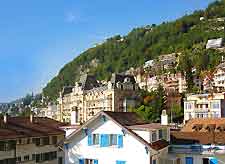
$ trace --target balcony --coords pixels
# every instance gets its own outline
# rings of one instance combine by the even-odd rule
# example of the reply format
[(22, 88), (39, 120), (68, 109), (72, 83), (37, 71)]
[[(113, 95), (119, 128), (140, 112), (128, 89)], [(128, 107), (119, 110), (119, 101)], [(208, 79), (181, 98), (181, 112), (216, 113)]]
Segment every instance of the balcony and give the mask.
[(183, 154), (200, 154), (203, 150), (201, 145), (170, 145), (169, 148), (169, 153), (181, 154), (185, 153)]
[(176, 154), (198, 154), (215, 155), (224, 155), (225, 153), (225, 146), (211, 145), (170, 145), (169, 148), (169, 153)]

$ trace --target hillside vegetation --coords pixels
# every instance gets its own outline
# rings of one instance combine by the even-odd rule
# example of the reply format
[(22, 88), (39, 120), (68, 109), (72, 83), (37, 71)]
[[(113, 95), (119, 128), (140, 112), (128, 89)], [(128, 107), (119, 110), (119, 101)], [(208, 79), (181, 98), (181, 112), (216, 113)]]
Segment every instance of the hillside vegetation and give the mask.
[[(82, 73), (88, 72), (95, 75), (99, 80), (108, 79), (113, 72), (122, 72), (132, 67), (138, 67), (148, 60), (157, 58), (159, 55), (176, 52), (185, 52), (179, 61), (182, 61), (178, 68), (181, 71), (185, 71), (187, 65), (196, 66), (199, 72), (209, 69), (213, 69), (219, 62), (221, 54), (216, 51), (210, 50), (205, 50), (205, 45), (208, 39), (223, 37), (224, 39), (224, 30), (216, 29), (220, 27), (224, 27), (224, 22), (216, 21), (215, 18), (225, 17), (225, 0), (217, 1), (209, 5), (207, 9), (203, 10), (197, 11), (190, 15), (186, 15), (172, 22), (164, 22), (158, 26), (154, 24), (143, 27), (133, 29), (128, 35), (124, 36), (118, 35), (108, 39), (103, 43), (87, 50), (72, 61), (64, 66), (59, 72), (59, 74), (51, 80), (43, 90), (44, 95), (50, 100), (55, 100), (63, 86), (69, 85), (73, 85), (75, 81), (77, 81)], [(200, 17), (204, 17), (204, 20), (200, 21)]]

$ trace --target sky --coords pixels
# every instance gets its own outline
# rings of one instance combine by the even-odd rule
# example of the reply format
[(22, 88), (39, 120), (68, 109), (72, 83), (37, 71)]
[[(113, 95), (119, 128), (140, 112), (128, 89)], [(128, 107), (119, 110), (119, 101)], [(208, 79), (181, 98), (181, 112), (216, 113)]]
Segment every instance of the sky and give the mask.
[(174, 20), (186, 14), (192, 13), (194, 10), (206, 8), (209, 3), (213, 2), (213, 0), (110, 0), (20, 0), (9, 0), (0, 2), (0, 79), (0, 102), (8, 102), (14, 100), (32, 92), (36, 93), (41, 92), (42, 88), (55, 76), (64, 65), (73, 59), (82, 52), (107, 38), (118, 34), (125, 35), (134, 28), (150, 24), (159, 24), (164, 21)]

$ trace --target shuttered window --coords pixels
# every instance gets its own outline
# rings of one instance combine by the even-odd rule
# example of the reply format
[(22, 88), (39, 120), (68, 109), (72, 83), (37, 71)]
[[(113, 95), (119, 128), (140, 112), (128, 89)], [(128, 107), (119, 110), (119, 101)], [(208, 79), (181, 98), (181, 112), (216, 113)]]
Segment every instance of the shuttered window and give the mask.
[(118, 160), (117, 159), (116, 164), (126, 164), (126, 161), (122, 161)]
[(88, 136), (88, 146), (91, 146), (92, 144), (93, 138), (92, 140), (92, 135), (90, 133)]
[(193, 157), (186, 157), (185, 160), (185, 164), (193, 164)]
[(100, 139), (101, 143), (100, 141), (100, 147), (105, 147), (109, 146), (109, 135), (107, 134), (102, 134), (100, 135)]
[(118, 135), (118, 148), (122, 148), (123, 146), (123, 135)]

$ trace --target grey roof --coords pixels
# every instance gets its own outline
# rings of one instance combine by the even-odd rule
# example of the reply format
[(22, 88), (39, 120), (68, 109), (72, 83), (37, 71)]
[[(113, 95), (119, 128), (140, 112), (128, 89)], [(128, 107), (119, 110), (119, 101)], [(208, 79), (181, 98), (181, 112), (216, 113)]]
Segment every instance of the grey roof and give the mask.
[(86, 75), (82, 75), (80, 79), (80, 82), (79, 82), (81, 85), (83, 90), (89, 90), (100, 86), (95, 77), (96, 76), (90, 75), (84, 74)]
[(72, 92), (73, 86), (65, 86), (64, 88), (63, 86), (62, 95), (64, 95), (68, 94)]
[(111, 83), (117, 84), (115, 83), (119, 82), (123, 83), (126, 78), (129, 78), (130, 82), (134, 84), (136, 83), (134, 76), (130, 75), (114, 74), (116, 73), (112, 74), (111, 81)]

